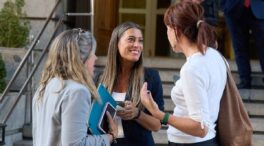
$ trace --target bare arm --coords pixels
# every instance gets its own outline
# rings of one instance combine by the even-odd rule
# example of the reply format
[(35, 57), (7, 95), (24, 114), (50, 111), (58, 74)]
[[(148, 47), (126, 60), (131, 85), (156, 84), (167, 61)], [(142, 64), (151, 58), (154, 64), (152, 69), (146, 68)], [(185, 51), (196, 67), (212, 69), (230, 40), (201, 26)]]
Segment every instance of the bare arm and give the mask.
[[(201, 126), (201, 123), (194, 120), (190, 118), (186, 117), (187, 118), (181, 117), (177, 117), (170, 114), (169, 116), (168, 123), (170, 125), (186, 133), (194, 136), (203, 137), (207, 134), (209, 128), (204, 125), (204, 127)], [(144, 106), (151, 112), (154, 117), (160, 120), (162, 120), (165, 114), (164, 112), (160, 111), (157, 105), (150, 94), (148, 94), (147, 85), (145, 82), (144, 84), (141, 91), (141, 100)]]
[(205, 0), (182, 0), (184, 2), (188, 1), (187, 2), (189, 1), (192, 2), (199, 4), (203, 2)]
[[(194, 136), (201, 137), (205, 137), (208, 131), (208, 127), (206, 126), (203, 127), (205, 128), (202, 128), (201, 123), (193, 120), (194, 119), (189, 118), (177, 117), (171, 114), (169, 115), (168, 124), (183, 132)], [(160, 111), (153, 111), (154, 116), (159, 119), (162, 120), (165, 114), (164, 112)]]
[(141, 111), (140, 111), (141, 113), (138, 119), (136, 119), (137, 122), (145, 128), (151, 131), (157, 131), (161, 128), (161, 124), (159, 120), (156, 118)]
[[(125, 109), (117, 112), (118, 116), (119, 116), (124, 120), (135, 120), (141, 125), (145, 128), (151, 131), (158, 131), (161, 127), (160, 121), (154, 117), (145, 113), (144, 112), (139, 110), (135, 106), (134, 107), (130, 101), (126, 101), (125, 104), (127, 105), (123, 108)], [(136, 119), (134, 119), (138, 114), (138, 112), (140, 112), (140, 116)]]

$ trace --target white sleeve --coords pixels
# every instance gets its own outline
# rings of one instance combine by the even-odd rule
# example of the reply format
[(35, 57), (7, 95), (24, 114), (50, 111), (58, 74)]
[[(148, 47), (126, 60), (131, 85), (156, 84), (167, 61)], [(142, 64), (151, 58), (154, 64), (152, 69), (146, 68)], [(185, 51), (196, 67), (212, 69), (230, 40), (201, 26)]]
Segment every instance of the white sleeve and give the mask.
[(62, 112), (61, 119), (62, 125), (61, 129), (62, 133), (61, 139), (62, 143), (62, 146), (99, 146), (97, 145), (104, 146), (109, 146), (110, 144), (109, 139), (107, 135), (96, 135), (98, 136), (91, 135), (87, 135), (87, 119), (90, 111), (89, 111), (91, 104), (91, 94), (84, 89), (77, 89), (68, 95), (64, 99), (61, 106), (61, 114)]
[(207, 86), (206, 85), (207, 83), (206, 72), (203, 71), (196, 68), (192, 68), (192, 66), (183, 69), (181, 73), (181, 77), (183, 86), (183, 91), (184, 97), (186, 101), (186, 105), (188, 110), (189, 117), (194, 120), (200, 122), (201, 122), (201, 126), (203, 129), (203, 124), (204, 124), (208, 125), (209, 121), (209, 103), (208, 96), (206, 91)]

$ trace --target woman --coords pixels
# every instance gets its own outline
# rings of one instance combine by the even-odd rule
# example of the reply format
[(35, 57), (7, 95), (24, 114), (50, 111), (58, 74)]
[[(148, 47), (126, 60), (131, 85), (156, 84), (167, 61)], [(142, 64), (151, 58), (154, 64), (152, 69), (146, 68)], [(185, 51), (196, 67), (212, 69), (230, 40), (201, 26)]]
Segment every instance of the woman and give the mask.
[(62, 33), (56, 37), (51, 46), (46, 64), (42, 74), (39, 87), (33, 99), (33, 146), (59, 146), (71, 146), (75, 145), (82, 146), (100, 145), (105, 146), (109, 146), (117, 134), (117, 127), (114, 123), (110, 115), (108, 114), (109, 125), (111, 130), (107, 134), (95, 136), (87, 135), (87, 120), (89, 116), (89, 112), (91, 107), (91, 100), (97, 100), (98, 97), (96, 89), (92, 79), (94, 68), (94, 63), (97, 58), (95, 54), (96, 43), (94, 38), (91, 33), (78, 29), (72, 29), (74, 30), (69, 30)]
[(226, 82), (226, 67), (222, 56), (214, 49), (216, 44), (215, 35), (210, 25), (207, 24), (203, 19), (203, 9), (199, 4), (188, 2), (182, 2), (171, 6), (167, 10), (164, 17), (164, 22), (167, 27), (167, 36), (174, 52), (180, 52), (184, 54), (186, 58), (186, 62), (182, 67), (180, 71), (180, 78), (172, 89), (171, 94), (172, 100), (176, 106), (172, 115), (160, 111), (157, 107), (146, 87), (147, 83), (144, 84), (141, 91), (141, 100), (144, 106), (151, 112), (153, 116), (159, 119), (164, 123), (170, 124), (167, 133), (170, 146), (217, 146), (216, 138), (216, 132), (215, 128), (219, 110), (220, 102)]
[(154, 100), (156, 101), (160, 110), (164, 109), (163, 95), (162, 86), (158, 72), (152, 69), (148, 69), (143, 67), (143, 57), (142, 53), (143, 49), (143, 37), (141, 29), (139, 25), (132, 22), (124, 22), (118, 26), (113, 30), (109, 45), (108, 52), (107, 61), (105, 69), (101, 78), (101, 82), (105, 85), (116, 101), (120, 101), (125, 103), (124, 107), (117, 112), (118, 124), (118, 132), (117, 143), (111, 145), (118, 146), (154, 146), (154, 141), (151, 132), (153, 131), (157, 131), (160, 129), (161, 125), (160, 121), (152, 116), (147, 110), (145, 110), (140, 101), (140, 90), (142, 86), (144, 81), (149, 82), (148, 90), (152, 91)]

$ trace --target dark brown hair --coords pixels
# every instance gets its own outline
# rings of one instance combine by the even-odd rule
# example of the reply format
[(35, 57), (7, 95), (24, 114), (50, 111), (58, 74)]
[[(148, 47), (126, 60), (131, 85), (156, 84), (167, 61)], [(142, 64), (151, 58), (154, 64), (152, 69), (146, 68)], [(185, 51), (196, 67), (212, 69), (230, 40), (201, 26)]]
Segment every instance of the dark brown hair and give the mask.
[[(216, 48), (216, 34), (212, 26), (211, 26), (204, 21), (204, 10), (202, 6), (198, 4), (191, 2), (180, 2), (176, 4), (169, 7), (166, 11), (164, 17), (164, 24), (174, 29), (174, 30), (178, 27), (182, 34), (186, 36), (191, 43), (196, 43), (200, 52), (204, 55), (206, 47), (204, 47), (204, 45), (210, 47)], [(176, 38), (178, 37), (177, 35)]]

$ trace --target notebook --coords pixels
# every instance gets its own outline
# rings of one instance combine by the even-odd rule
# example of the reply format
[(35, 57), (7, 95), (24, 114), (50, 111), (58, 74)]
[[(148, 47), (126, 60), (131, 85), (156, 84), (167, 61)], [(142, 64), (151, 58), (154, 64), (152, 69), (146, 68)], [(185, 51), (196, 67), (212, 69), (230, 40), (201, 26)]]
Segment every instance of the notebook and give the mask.
[(98, 89), (97, 88), (100, 98), (99, 100), (94, 100), (92, 104), (91, 112), (89, 117), (88, 124), (89, 127), (88, 128), (90, 133), (94, 135), (104, 134), (103, 133), (98, 127), (98, 124), (100, 120), (103, 111), (106, 104), (107, 103), (111, 104), (115, 109), (117, 105), (117, 104), (113, 97), (110, 94), (104, 86), (103, 84), (99, 84)]

